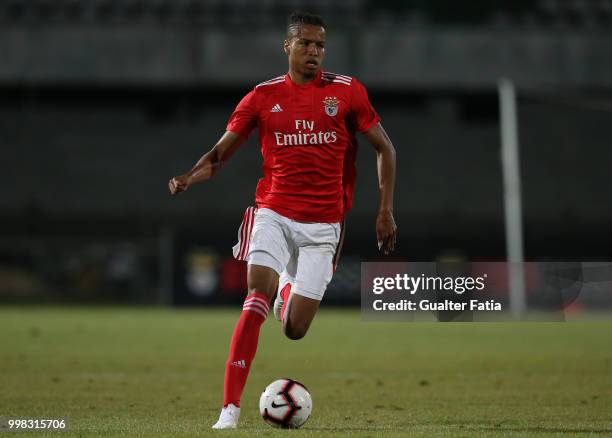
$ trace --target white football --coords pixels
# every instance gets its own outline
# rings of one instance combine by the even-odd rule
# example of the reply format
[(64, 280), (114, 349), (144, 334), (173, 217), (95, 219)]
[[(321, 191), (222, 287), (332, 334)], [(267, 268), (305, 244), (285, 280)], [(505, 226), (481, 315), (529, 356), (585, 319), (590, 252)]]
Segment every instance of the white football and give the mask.
[(260, 398), (260, 412), (264, 420), (269, 424), (275, 427), (286, 428), (299, 428), (306, 422), (312, 411), (312, 399), (310, 393), (304, 385), (294, 380), (284, 378), (275, 381), (266, 387)]

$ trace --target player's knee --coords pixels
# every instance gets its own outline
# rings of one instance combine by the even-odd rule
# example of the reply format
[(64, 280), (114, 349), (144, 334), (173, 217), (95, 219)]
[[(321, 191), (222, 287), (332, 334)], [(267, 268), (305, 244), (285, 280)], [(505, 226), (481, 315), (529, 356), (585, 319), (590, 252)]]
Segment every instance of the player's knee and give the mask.
[(276, 292), (275, 288), (267, 287), (265, 287), (265, 285), (254, 284), (248, 286), (248, 293), (249, 295), (255, 292), (257, 292), (266, 295), (266, 296), (270, 302), (272, 297), (276, 294)]
[(284, 332), (287, 337), (292, 340), (297, 340), (301, 339), (305, 336), (308, 331), (309, 326), (306, 324), (301, 324), (287, 324), (284, 328)]
[(285, 330), (285, 334), (289, 339), (294, 340), (299, 340), (303, 338), (306, 334), (306, 331), (304, 330), (301, 331), (293, 329), (294, 330)]
[(270, 299), (275, 295), (278, 283), (278, 274), (274, 271), (272, 269), (261, 266), (255, 266), (249, 265), (247, 277), (248, 291), (249, 294), (256, 292), (262, 293)]

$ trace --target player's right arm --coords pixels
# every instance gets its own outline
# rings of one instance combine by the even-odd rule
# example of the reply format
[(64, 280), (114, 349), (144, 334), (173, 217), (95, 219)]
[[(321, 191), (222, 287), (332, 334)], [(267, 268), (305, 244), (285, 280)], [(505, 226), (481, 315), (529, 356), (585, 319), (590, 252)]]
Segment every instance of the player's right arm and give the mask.
[(246, 140), (246, 138), (232, 131), (226, 131), (220, 139), (210, 151), (203, 155), (193, 167), (189, 171), (182, 175), (176, 176), (170, 179), (169, 184), (170, 194), (175, 195), (186, 190), (192, 184), (210, 179), (222, 168), (227, 161)]
[(191, 170), (182, 175), (173, 177), (169, 182), (169, 189), (171, 194), (175, 195), (186, 190), (192, 184), (210, 179), (220, 170), (227, 161), (246, 140), (258, 123), (258, 116), (255, 89), (244, 96), (232, 114), (226, 128), (226, 132), (212, 149), (207, 153), (201, 157)]

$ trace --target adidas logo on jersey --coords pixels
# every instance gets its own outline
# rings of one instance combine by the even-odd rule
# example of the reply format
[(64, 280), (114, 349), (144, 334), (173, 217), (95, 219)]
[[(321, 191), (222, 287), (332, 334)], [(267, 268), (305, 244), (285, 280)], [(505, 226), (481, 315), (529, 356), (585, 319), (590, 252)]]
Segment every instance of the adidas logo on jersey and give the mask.
[(281, 112), (283, 111), (280, 105), (279, 104), (275, 104), (271, 110), (269, 111), (272, 112)]
[(235, 366), (241, 368), (246, 368), (246, 364), (244, 360), (239, 360), (231, 363), (232, 366)]

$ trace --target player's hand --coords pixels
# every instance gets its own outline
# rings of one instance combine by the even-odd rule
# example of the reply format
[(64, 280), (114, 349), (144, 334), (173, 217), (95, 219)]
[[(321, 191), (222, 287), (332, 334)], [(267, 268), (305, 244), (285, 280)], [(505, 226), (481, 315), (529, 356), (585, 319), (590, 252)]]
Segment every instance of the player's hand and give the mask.
[(387, 255), (394, 251), (397, 240), (397, 229), (392, 212), (387, 210), (380, 210), (376, 220), (376, 232), (379, 250), (384, 254)]
[(186, 175), (181, 175), (172, 178), (169, 182), (169, 188), (171, 195), (176, 195), (179, 193), (186, 191), (189, 186), (190, 182), (190, 178)]

